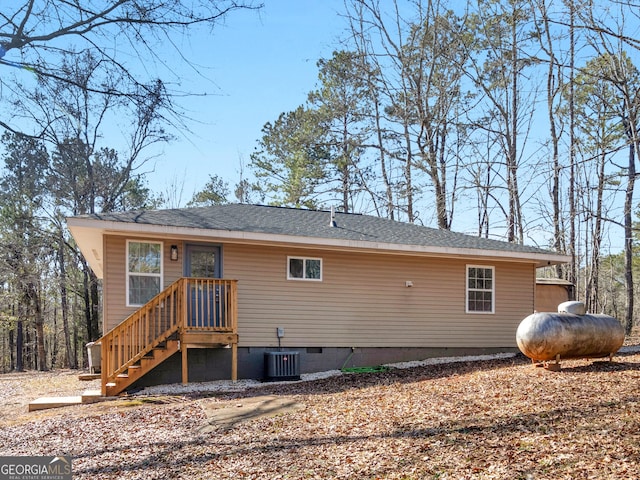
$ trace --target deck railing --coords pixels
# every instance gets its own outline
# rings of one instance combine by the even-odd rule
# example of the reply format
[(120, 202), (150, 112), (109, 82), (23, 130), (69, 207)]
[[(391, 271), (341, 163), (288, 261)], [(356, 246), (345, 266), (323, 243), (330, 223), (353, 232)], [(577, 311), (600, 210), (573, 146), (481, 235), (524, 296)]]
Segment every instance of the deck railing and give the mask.
[(101, 370), (103, 390), (107, 384), (173, 335), (185, 331), (194, 332), (237, 333), (237, 280), (201, 278), (180, 278), (111, 330), (95, 343), (101, 343)]
[(186, 318), (185, 328), (189, 330), (212, 331), (224, 333), (235, 333), (237, 329), (237, 281), (207, 278), (186, 278), (184, 284), (185, 298), (187, 298), (185, 320)]

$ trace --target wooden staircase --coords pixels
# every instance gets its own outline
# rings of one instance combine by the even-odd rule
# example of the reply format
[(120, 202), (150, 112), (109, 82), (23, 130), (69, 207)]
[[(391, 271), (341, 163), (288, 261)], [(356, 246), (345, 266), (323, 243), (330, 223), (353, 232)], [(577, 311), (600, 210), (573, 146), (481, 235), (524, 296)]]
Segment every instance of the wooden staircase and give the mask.
[(187, 384), (187, 349), (191, 346), (215, 348), (224, 345), (232, 345), (232, 380), (237, 379), (237, 280), (181, 278), (167, 288), (97, 341), (101, 346), (101, 369), (102, 395), (109, 396), (117, 395), (176, 353), (182, 351), (182, 381)]
[(147, 354), (141, 357), (137, 363), (128, 366), (126, 373), (120, 373), (110, 382), (106, 384), (105, 396), (113, 396), (117, 395), (160, 364), (176, 353), (180, 351), (180, 340), (173, 340), (169, 340), (155, 347)]

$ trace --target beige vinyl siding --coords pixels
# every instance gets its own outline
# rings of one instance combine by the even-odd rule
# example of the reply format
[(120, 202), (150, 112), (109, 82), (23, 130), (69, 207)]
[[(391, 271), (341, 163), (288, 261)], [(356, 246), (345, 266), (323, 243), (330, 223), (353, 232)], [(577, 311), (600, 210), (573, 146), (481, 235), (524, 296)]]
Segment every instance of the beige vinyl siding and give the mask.
[[(476, 259), (449, 259), (377, 254), (334, 252), (285, 248), (224, 245), (223, 256), (225, 278), (239, 279), (239, 333), (241, 346), (277, 346), (276, 327), (285, 327), (282, 346), (427, 347), (515, 347), (515, 332), (520, 321), (533, 311), (535, 269), (533, 264), (502, 262), (488, 262)], [(467, 264), (495, 266), (495, 314), (465, 314), (465, 294), (466, 268)], [(287, 280), (287, 256), (320, 257), (323, 261), (322, 283)], [(414, 287), (406, 288), (405, 281), (413, 282)]]
[[(279, 346), (275, 328), (284, 326), (285, 332), (281, 346), (308, 347), (515, 347), (515, 332), (520, 321), (533, 311), (535, 268), (533, 264), (463, 258), (457, 259), (373, 253), (354, 253), (308, 249), (226, 244), (222, 246), (223, 278), (238, 280), (238, 315), (240, 346), (249, 347)], [(136, 310), (126, 307), (126, 236), (107, 236), (105, 240), (105, 331), (112, 328)], [(495, 266), (495, 314), (465, 314), (466, 286), (466, 266), (471, 265)], [(165, 287), (181, 277), (184, 260), (183, 240), (161, 239), (163, 243), (163, 282)], [(287, 260), (289, 256), (322, 258), (322, 282), (287, 280)], [(179, 262), (170, 262), (169, 256), (171, 244), (179, 246)], [(413, 287), (405, 287), (405, 281), (413, 281)], [(131, 238), (137, 240), (159, 240), (155, 238)]]
[[(104, 317), (103, 328), (105, 333), (114, 327), (137, 309), (126, 305), (126, 244), (127, 240), (146, 241), (161, 241), (163, 245), (163, 287), (165, 288), (182, 276), (183, 256), (182, 242), (177, 240), (137, 237), (111, 236), (105, 236), (104, 245), (105, 258), (104, 273), (103, 291), (104, 311)], [(171, 244), (179, 246), (179, 261), (169, 261), (170, 249)]]

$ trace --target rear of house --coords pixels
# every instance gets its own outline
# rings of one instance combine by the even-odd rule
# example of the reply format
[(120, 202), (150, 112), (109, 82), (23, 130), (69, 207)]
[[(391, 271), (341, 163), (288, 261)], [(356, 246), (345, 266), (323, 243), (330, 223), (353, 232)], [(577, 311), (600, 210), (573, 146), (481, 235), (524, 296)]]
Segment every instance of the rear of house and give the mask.
[[(534, 310), (537, 267), (565, 261), (566, 257), (542, 250), (366, 216), (249, 205), (226, 205), (204, 208), (85, 216), (68, 219), (70, 230), (99, 278), (103, 278), (104, 332), (110, 331), (154, 296), (181, 279), (216, 278), (233, 283), (211, 287), (213, 309), (226, 314), (233, 309), (236, 323), (232, 343), (194, 343), (180, 355), (172, 355), (138, 381), (146, 384), (225, 379), (236, 368), (238, 378), (263, 378), (265, 352), (296, 351), (301, 373), (426, 358), (432, 356), (484, 353), (516, 350), (515, 332), (520, 321)], [(220, 304), (221, 290), (226, 298)], [(233, 300), (227, 293), (233, 288)]]

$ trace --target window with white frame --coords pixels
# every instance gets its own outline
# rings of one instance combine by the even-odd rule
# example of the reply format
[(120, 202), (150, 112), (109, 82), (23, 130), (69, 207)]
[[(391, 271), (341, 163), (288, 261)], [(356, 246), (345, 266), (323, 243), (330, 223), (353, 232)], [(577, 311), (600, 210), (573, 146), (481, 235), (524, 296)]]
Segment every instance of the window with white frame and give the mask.
[(495, 305), (495, 271), (494, 267), (488, 266), (483, 266), (467, 265), (466, 304), (466, 313), (494, 313)]
[(161, 242), (149, 242), (128, 240), (127, 243), (127, 306), (142, 306), (161, 291), (163, 267), (162, 256), (163, 247)]
[(289, 256), (288, 261), (287, 278), (290, 280), (301, 280), (322, 281), (322, 258), (294, 257)]

